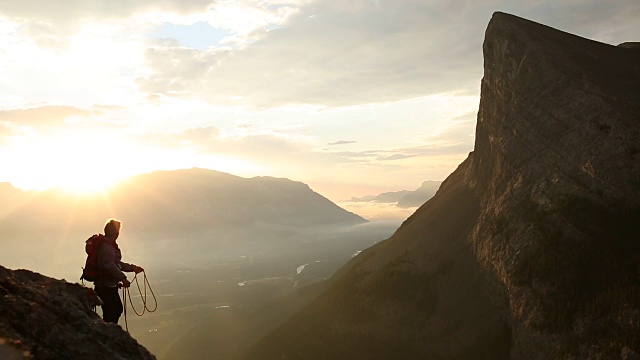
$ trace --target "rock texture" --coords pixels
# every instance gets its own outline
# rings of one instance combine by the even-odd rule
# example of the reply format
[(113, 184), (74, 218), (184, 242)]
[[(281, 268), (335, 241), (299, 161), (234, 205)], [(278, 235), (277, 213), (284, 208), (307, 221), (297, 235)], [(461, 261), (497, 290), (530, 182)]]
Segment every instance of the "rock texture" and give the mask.
[(504, 14), (496, 14), (487, 31), (484, 47), (485, 66), (474, 156), (464, 177), (480, 198), (483, 210), (470, 238), (476, 257), (483, 266), (497, 275), (506, 292), (513, 335), (512, 357), (517, 358), (546, 357), (597, 357), (640, 356), (639, 298), (640, 160), (640, 52), (595, 42)]
[(331, 288), (245, 355), (249, 359), (419, 359), (640, 359), (640, 131), (640, 54), (635, 46), (613, 46), (595, 42), (504, 13), (495, 13), (487, 29), (483, 47), (485, 60), (474, 152), (446, 179), (435, 196), (408, 218), (391, 238), (360, 254), (336, 275)]
[(87, 296), (87, 288), (59, 280), (52, 279), (27, 270), (10, 270), (0, 266), (0, 359), (13, 359), (34, 358), (39, 360), (56, 359), (76, 360), (93, 359), (156, 359), (151, 354), (119, 326), (105, 323), (92, 309), (91, 298)]

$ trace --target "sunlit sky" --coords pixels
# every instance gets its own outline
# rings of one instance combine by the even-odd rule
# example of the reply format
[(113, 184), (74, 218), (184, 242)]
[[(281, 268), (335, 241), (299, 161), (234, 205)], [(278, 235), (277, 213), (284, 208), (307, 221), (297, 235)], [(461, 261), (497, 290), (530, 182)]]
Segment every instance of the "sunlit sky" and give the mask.
[(592, 39), (613, 44), (640, 40), (640, 1), (568, 1), (294, 0), (162, 0), (68, 0), (0, 0), (0, 180), (25, 189), (64, 185), (82, 188), (133, 174), (155, 170), (204, 167), (245, 177), (260, 176), (284, 177), (304, 182), (333, 201), (390, 191), (417, 189), (424, 180), (443, 180), (472, 151), (482, 69), (482, 42), (487, 24), (493, 11), (504, 11)]

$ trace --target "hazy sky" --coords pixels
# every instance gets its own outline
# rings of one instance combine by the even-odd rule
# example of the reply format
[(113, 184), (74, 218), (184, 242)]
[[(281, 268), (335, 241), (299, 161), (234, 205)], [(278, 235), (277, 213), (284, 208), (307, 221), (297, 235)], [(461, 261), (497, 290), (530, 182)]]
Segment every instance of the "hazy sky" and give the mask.
[(0, 2), (0, 181), (9, 181), (20, 187), (41, 187), (64, 184), (79, 186), (155, 169), (206, 167), (245, 177), (263, 175), (286, 177), (308, 183), (313, 189), (335, 201), (387, 191), (418, 188), (424, 180), (443, 180), (472, 151), (482, 69), (482, 43), (487, 23), (495, 10), (507, 12), (589, 38), (613, 44), (640, 40), (640, 1), (575, 1), (285, 0), (214, 1), (204, 0), (19, 0), (4, 0)]

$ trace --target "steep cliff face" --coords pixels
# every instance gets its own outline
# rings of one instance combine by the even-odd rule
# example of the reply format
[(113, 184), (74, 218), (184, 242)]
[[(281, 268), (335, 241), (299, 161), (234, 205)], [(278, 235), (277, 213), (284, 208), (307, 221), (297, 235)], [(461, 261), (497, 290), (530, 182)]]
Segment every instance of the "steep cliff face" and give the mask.
[(87, 288), (61, 280), (55, 280), (27, 270), (10, 270), (0, 266), (0, 359), (20, 359), (24, 358), (47, 359), (154, 359), (156, 358), (118, 326), (103, 322), (97, 314), (92, 311), (91, 297), (87, 297)]
[(485, 66), (474, 151), (443, 184), (436, 195), (412, 215), (388, 240), (359, 255), (340, 272), (329, 290), (247, 354), (247, 358), (376, 359), (401, 358), (467, 359), (640, 358), (640, 155), (640, 51), (632, 46), (617, 47), (585, 39), (507, 14), (495, 13), (489, 24), (484, 41)]
[(575, 355), (582, 357), (603, 354), (609, 357), (639, 352), (640, 333), (638, 325), (640, 221), (640, 54), (637, 50), (594, 42), (505, 14), (496, 14), (487, 30), (484, 46), (485, 67), (475, 149), (466, 179), (480, 197), (482, 212), (470, 238), (477, 258), (484, 267), (496, 273), (506, 289), (513, 333), (513, 358), (527, 358), (534, 354), (549, 356)]

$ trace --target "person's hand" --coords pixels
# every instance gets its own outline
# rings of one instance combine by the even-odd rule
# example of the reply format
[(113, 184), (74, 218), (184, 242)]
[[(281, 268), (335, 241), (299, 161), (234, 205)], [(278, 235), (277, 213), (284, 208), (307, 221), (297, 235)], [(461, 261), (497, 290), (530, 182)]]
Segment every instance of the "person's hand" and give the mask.
[(136, 265), (134, 265), (134, 272), (137, 274), (144, 271), (145, 270), (141, 267)]
[(131, 284), (129, 280), (125, 278), (126, 279), (122, 280), (122, 287), (126, 288), (130, 287)]

